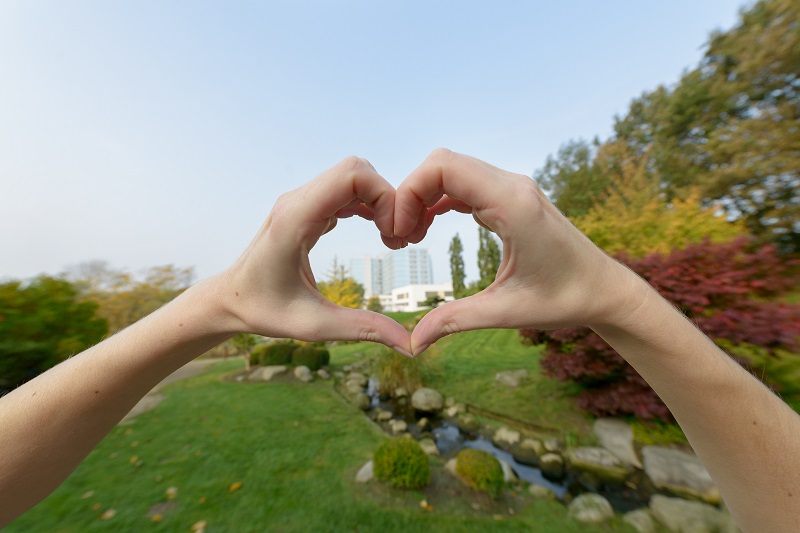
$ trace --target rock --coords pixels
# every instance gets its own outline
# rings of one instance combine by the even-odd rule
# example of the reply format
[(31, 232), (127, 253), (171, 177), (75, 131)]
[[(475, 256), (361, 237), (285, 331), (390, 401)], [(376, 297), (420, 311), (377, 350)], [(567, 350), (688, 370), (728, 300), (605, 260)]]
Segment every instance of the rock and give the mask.
[(630, 467), (624, 464), (614, 455), (609, 451), (603, 448), (595, 447), (583, 447), (567, 451), (567, 462), (574, 469), (588, 472), (595, 475), (598, 479), (618, 482), (623, 482), (630, 472)]
[(445, 469), (452, 474), (456, 476), (458, 476), (457, 471), (457, 460), (456, 458), (452, 458), (445, 463)]
[(346, 382), (345, 385), (345, 389), (352, 394), (356, 394), (363, 393), (364, 391), (364, 387), (355, 382)]
[(352, 371), (353, 370), (352, 365), (345, 365), (343, 368), (344, 372), (348, 373)]
[(309, 368), (301, 365), (302, 366), (297, 366), (294, 370), (294, 377), (300, 381), (308, 383), (313, 381), (313, 376)]
[(462, 404), (455, 404), (446, 408), (444, 412), (448, 418), (452, 418), (456, 417), (460, 413), (465, 411), (465, 406)]
[(282, 365), (275, 365), (273, 366), (267, 366), (263, 367), (255, 373), (258, 377), (256, 378), (264, 381), (270, 381), (274, 377), (282, 374), (287, 371), (287, 367)]
[(621, 420), (610, 418), (600, 418), (595, 421), (593, 429), (602, 446), (608, 450), (625, 464), (641, 469), (642, 465), (638, 458), (634, 449), (633, 440), (633, 432), (629, 425)]
[(344, 372), (340, 371), (335, 371), (334, 374), (335, 377), (339, 379), (343, 379), (345, 376)]
[(365, 411), (369, 409), (371, 405), (371, 400), (364, 392), (360, 391), (356, 393), (352, 393), (347, 396), (348, 401), (353, 405), (360, 409)]
[(702, 501), (716, 506), (721, 500), (719, 491), (705, 468), (696, 456), (682, 451), (654, 446), (647, 446), (642, 449), (645, 472), (656, 487), (670, 492), (678, 496)]
[(445, 407), (449, 407), (453, 406), (456, 402), (454, 398), (452, 397), (447, 397), (445, 401)]
[(465, 433), (471, 433), (475, 432), (480, 428), (480, 424), (474, 415), (468, 413), (464, 413), (453, 420), (454, 424), (459, 428), (459, 430)]
[(695, 501), (690, 501), (677, 498), (673, 498), (657, 494), (652, 497), (650, 503), (650, 509), (654, 517), (670, 531), (677, 533), (715, 533), (719, 531), (726, 531), (722, 528), (728, 524), (726, 514), (720, 510), (707, 504)]
[(540, 457), (539, 463), (539, 467), (543, 475), (547, 478), (553, 480), (559, 480), (563, 478), (564, 474), (564, 466), (562, 457), (555, 453), (546, 453)]
[(567, 514), (569, 518), (585, 523), (592, 523), (596, 524), (608, 521), (614, 517), (614, 512), (612, 507), (608, 500), (598, 494), (586, 493), (575, 498), (568, 506)]
[(544, 449), (540, 441), (530, 438), (524, 438), (520, 444), (512, 449), (512, 455), (516, 461), (523, 464), (537, 466), (539, 463), (539, 457), (544, 454)]
[(362, 374), (357, 372), (353, 372), (346, 376), (345, 380), (346, 384), (352, 383), (356, 383), (362, 388), (366, 387), (368, 383), (368, 378)]
[(543, 441), (543, 447), (547, 452), (560, 453), (563, 449), (562, 443), (558, 439), (552, 438), (551, 439), (547, 439)]
[(422, 430), (424, 430), (429, 424), (429, 419), (426, 417), (421, 417), (417, 422), (417, 426)]
[(408, 396), (408, 392), (406, 388), (402, 387), (398, 387), (395, 391), (394, 397), (397, 398), (404, 398)]
[(528, 488), (529, 493), (536, 499), (551, 500), (555, 500), (556, 496), (554, 492), (548, 488), (541, 485), (532, 484)]
[(328, 380), (330, 378), (330, 374), (324, 369), (318, 369), (317, 374), (320, 378), (324, 380)]
[(496, 381), (509, 387), (516, 388), (525, 380), (529, 377), (528, 371), (524, 369), (500, 372), (496, 374)]
[(388, 424), (393, 434), (398, 434), (407, 431), (407, 423), (403, 420), (396, 419), (388, 420)]
[(383, 422), (389, 421), (392, 418), (393, 414), (389, 411), (381, 409), (376, 409), (374, 415), (376, 421)]
[(372, 459), (364, 465), (359, 470), (356, 475), (355, 480), (360, 483), (366, 483), (370, 481), (374, 478), (373, 463)]
[(502, 460), (498, 459), (503, 472), (504, 478), (505, 483), (516, 481), (518, 478), (516, 474), (510, 465), (506, 462)]
[(521, 438), (519, 431), (512, 430), (506, 427), (500, 427), (494, 434), (492, 439), (495, 444), (501, 447), (510, 447), (520, 442)]
[(426, 438), (419, 441), (420, 446), (423, 450), (428, 456), (439, 456), (439, 451), (434, 440), (432, 439)]
[(428, 412), (437, 412), (442, 410), (444, 401), (442, 395), (436, 390), (429, 388), (420, 388), (415, 391), (412, 396), (412, 406), (419, 411)]
[(655, 524), (651, 515), (646, 509), (637, 509), (637, 510), (629, 512), (623, 515), (623, 521), (629, 524), (639, 533), (656, 533)]

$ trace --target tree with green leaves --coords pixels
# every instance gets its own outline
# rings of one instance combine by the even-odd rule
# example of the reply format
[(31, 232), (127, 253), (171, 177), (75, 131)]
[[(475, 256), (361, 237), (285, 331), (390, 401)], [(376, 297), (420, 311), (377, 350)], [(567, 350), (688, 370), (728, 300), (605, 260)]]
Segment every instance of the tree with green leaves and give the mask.
[(602, 173), (595, 168), (594, 157), (600, 142), (596, 139), (590, 144), (583, 139), (569, 141), (561, 146), (555, 156), (551, 155), (547, 157), (544, 167), (535, 172), (533, 177), (543, 190), (548, 192), (554, 204), (564, 213), (569, 216), (580, 216), (586, 214), (596, 202), (599, 194), (607, 187), (608, 183)]
[(459, 298), (463, 296), (466, 288), (465, 281), (465, 265), (463, 257), (463, 245), (457, 232), (451, 241), (449, 249), (451, 277), (454, 297)]
[(370, 297), (367, 302), (367, 310), (380, 313), (384, 310), (379, 296), (375, 295)]
[(239, 355), (244, 359), (247, 371), (251, 370), (251, 356), (256, 343), (256, 336), (248, 333), (238, 333), (229, 340), (231, 342)]
[(498, 243), (491, 232), (483, 227), (479, 227), (479, 238), (478, 261), (479, 277), (478, 286), (482, 291), (494, 281), (502, 259), (500, 248)]
[(17, 386), (41, 373), (72, 355), (82, 351), (100, 341), (108, 331), (106, 321), (96, 315), (97, 304), (81, 300), (77, 288), (65, 280), (41, 275), (28, 282), (12, 281), (0, 285), (0, 392)]

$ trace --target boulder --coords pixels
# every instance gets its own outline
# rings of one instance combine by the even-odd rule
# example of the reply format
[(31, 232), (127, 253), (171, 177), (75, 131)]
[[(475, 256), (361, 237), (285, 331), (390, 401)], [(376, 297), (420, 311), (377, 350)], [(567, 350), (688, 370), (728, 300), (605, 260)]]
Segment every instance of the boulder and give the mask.
[(598, 494), (586, 493), (575, 498), (568, 506), (567, 514), (569, 518), (585, 523), (602, 523), (611, 520), (614, 516), (614, 512), (612, 507), (608, 500)]
[(358, 385), (362, 388), (366, 387), (368, 383), (368, 378), (362, 374), (357, 372), (349, 373), (345, 379), (346, 384), (354, 383)]
[(648, 446), (641, 449), (644, 460), (644, 471), (657, 488), (668, 491), (678, 496), (702, 501), (716, 506), (721, 500), (719, 491), (704, 466), (695, 455), (683, 451), (653, 446)]
[(519, 432), (505, 427), (500, 427), (494, 434), (492, 440), (497, 446), (510, 448), (520, 442), (521, 436)]
[(408, 396), (408, 392), (406, 388), (402, 387), (398, 387), (395, 391), (394, 396), (396, 398), (404, 398)]
[(313, 376), (310, 370), (307, 366), (301, 366), (296, 367), (293, 372), (296, 379), (300, 381), (308, 383), (314, 380)]
[(370, 481), (374, 478), (373, 463), (372, 459), (364, 465), (359, 470), (356, 475), (355, 480), (360, 483), (366, 483)]
[(320, 378), (324, 380), (329, 380), (330, 376), (329, 372), (324, 369), (318, 369), (317, 374)]
[(504, 475), (504, 480), (506, 483), (516, 481), (518, 478), (512, 467), (505, 461), (498, 459)]
[(375, 419), (379, 422), (384, 422), (388, 421), (392, 418), (393, 414), (389, 411), (381, 409), (376, 409), (374, 415)]
[(582, 447), (567, 451), (567, 459), (568, 463), (573, 469), (588, 472), (594, 475), (599, 479), (608, 481), (621, 482), (625, 480), (630, 472), (630, 467), (624, 464), (614, 455), (609, 451), (603, 448), (595, 447)]
[(457, 460), (456, 458), (452, 458), (445, 463), (445, 469), (452, 474), (456, 476), (458, 476), (457, 471)]
[(536, 499), (551, 500), (555, 500), (556, 496), (554, 492), (548, 488), (541, 485), (532, 484), (528, 488), (529, 493)]
[(349, 393), (346, 397), (349, 402), (353, 405), (362, 410), (367, 411), (371, 406), (371, 399), (362, 391), (355, 393)]
[(390, 428), (392, 433), (396, 435), (407, 431), (407, 423), (403, 420), (396, 419), (388, 420), (388, 424)]
[(539, 459), (544, 453), (544, 449), (540, 441), (530, 438), (524, 438), (519, 445), (514, 447), (511, 452), (516, 461), (522, 464), (537, 466), (539, 463)]
[(428, 456), (438, 456), (439, 452), (438, 448), (434, 440), (429, 438), (425, 438), (420, 440), (419, 441), (420, 446), (423, 450)]
[(412, 396), (412, 405), (416, 410), (426, 412), (437, 412), (442, 410), (444, 402), (442, 395), (436, 390), (429, 388), (420, 388), (415, 391)]
[(650, 503), (650, 510), (653, 516), (670, 531), (676, 533), (711, 533), (736, 531), (736, 529), (730, 530), (731, 523), (726, 513), (710, 505), (695, 501), (690, 501), (678, 498), (673, 498), (657, 494), (652, 497)]
[(641, 469), (642, 465), (637, 456), (634, 448), (633, 439), (633, 432), (629, 425), (621, 420), (610, 418), (600, 418), (595, 421), (593, 429), (600, 442), (600, 444), (618, 458), (623, 463)]
[(560, 440), (554, 438), (550, 438), (543, 441), (543, 445), (544, 449), (548, 452), (559, 453), (563, 451), (563, 446)]
[(546, 453), (540, 457), (539, 464), (540, 471), (546, 478), (554, 480), (559, 480), (563, 478), (564, 474), (564, 466), (562, 457), (558, 454), (554, 453)]
[(656, 533), (656, 527), (653, 519), (650, 513), (645, 509), (637, 509), (623, 515), (623, 521), (627, 523), (635, 529), (639, 533)]
[(459, 403), (460, 404), (455, 404), (446, 408), (444, 412), (445, 416), (449, 418), (453, 418), (462, 412), (466, 410), (464, 405)]
[(340, 371), (335, 371), (334, 374), (335, 377), (339, 379), (343, 379), (345, 376), (344, 372)]
[(468, 413), (464, 413), (454, 419), (453, 422), (458, 428), (461, 432), (468, 433), (476, 432), (480, 428), (480, 424), (474, 415)]
[(424, 430), (428, 427), (429, 423), (429, 419), (426, 417), (421, 417), (417, 422), (417, 427), (422, 430)]
[(521, 383), (529, 377), (528, 371), (525, 369), (521, 369), (517, 370), (500, 372), (496, 374), (496, 381), (506, 386), (514, 388), (518, 387)]
[(274, 377), (283, 374), (287, 371), (287, 367), (282, 365), (274, 365), (272, 366), (267, 366), (263, 367), (254, 373), (257, 377), (257, 379), (264, 381), (270, 381)]

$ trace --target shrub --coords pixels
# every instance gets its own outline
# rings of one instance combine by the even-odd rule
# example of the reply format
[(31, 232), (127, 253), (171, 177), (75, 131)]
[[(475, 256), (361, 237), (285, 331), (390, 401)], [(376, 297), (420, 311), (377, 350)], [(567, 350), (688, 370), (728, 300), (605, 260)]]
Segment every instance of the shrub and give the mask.
[(402, 437), (383, 442), (374, 453), (373, 461), (375, 478), (388, 483), (395, 488), (416, 489), (427, 486), (430, 481), (430, 468), (427, 456), (418, 443), (410, 438)]
[(292, 342), (281, 342), (279, 343), (267, 344), (258, 346), (253, 350), (252, 361), (258, 361), (258, 364), (267, 366), (278, 365), (286, 365), (291, 364), (293, 352), (298, 349), (298, 345)]
[(373, 367), (378, 378), (379, 393), (393, 395), (396, 389), (402, 387), (411, 393), (422, 386), (421, 360), (417, 358), (409, 358), (389, 349), (382, 349), (377, 355)]
[[(792, 395), (797, 388), (794, 375), (797, 358), (790, 353), (800, 351), (800, 306), (771, 301), (793, 289), (798, 283), (798, 261), (781, 257), (771, 245), (752, 250), (745, 238), (724, 244), (705, 243), (690, 246), (666, 256), (655, 254), (636, 260), (620, 259), (640, 275), (747, 369), (780, 392)], [(578, 405), (598, 416), (614, 416), (632, 414), (642, 419), (672, 420), (671, 413), (656, 394), (629, 364), (589, 328), (577, 327), (551, 331), (521, 330), (520, 334), (530, 342), (547, 344), (547, 353), (540, 363), (544, 373), (557, 379), (575, 381), (585, 389), (578, 395)]]
[(498, 496), (504, 486), (504, 475), (500, 464), (496, 458), (487, 452), (475, 449), (465, 448), (460, 451), (457, 457), (456, 470), (463, 480), (471, 487), (483, 492), (487, 492), (493, 497)]
[(291, 364), (297, 366), (305, 366), (314, 371), (319, 369), (329, 362), (330, 355), (327, 349), (310, 346), (300, 346), (291, 353)]

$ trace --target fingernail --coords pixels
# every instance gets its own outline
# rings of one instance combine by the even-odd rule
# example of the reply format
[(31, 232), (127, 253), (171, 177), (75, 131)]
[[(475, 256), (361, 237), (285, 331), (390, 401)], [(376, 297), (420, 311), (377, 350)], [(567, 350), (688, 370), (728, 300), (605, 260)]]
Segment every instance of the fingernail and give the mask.
[(420, 346), (415, 350), (414, 351), (414, 357), (418, 356), (419, 355), (425, 351), (430, 345), (430, 343)]
[(393, 349), (402, 355), (403, 355), (409, 358), (413, 358), (413, 356), (407, 351), (397, 346), (392, 346)]

